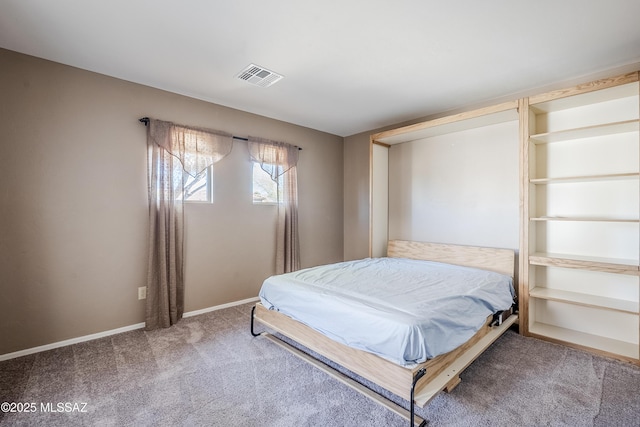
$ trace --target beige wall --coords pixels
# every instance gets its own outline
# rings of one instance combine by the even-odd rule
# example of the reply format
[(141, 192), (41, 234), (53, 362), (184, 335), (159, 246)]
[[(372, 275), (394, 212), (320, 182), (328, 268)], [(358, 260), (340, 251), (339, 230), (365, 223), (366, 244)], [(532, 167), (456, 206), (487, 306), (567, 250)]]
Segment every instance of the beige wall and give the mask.
[[(147, 116), (227, 131), (240, 136), (253, 135), (293, 143), (303, 147), (299, 164), (300, 233), (303, 267), (343, 260), (343, 138), (142, 86), (0, 49), (0, 211), (0, 355), (143, 322), (143, 301), (137, 300), (137, 287), (145, 285), (147, 233), (146, 154), (145, 127), (136, 119)], [(215, 202), (209, 205), (201, 204), (186, 206), (186, 312), (256, 296), (262, 280), (273, 272), (274, 206), (253, 206), (251, 202), (251, 168), (244, 142), (236, 142), (231, 155), (215, 166)]]
[(519, 128), (517, 120), (448, 134), (391, 146), (389, 152), (389, 238), (514, 249), (519, 249)]
[[(396, 145), (389, 148), (389, 238), (512, 248), (518, 249), (519, 194), (518, 189), (519, 166), (518, 155), (518, 122), (504, 124), (438, 137), (430, 141), (421, 141)], [(381, 129), (345, 138), (344, 159), (345, 229), (344, 248), (345, 260), (369, 257), (370, 195), (369, 171), (370, 167), (370, 134), (377, 133)]]
[(369, 256), (370, 206), (370, 138), (369, 133), (363, 133), (345, 138), (344, 145), (344, 254), (345, 260), (361, 259)]

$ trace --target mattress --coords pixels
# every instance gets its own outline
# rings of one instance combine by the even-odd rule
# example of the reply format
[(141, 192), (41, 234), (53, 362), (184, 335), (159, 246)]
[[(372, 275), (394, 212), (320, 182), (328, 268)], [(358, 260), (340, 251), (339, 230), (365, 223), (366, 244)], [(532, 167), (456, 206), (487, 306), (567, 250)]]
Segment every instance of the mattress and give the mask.
[(270, 277), (264, 281), (259, 294), (262, 304), (269, 309), (278, 311), (345, 345), (373, 353), (402, 366), (411, 366), (455, 349), (473, 336), (484, 324), (490, 314), (512, 307), (514, 294), (512, 278), (495, 272), (435, 262), (397, 258), (369, 258), (315, 267)]

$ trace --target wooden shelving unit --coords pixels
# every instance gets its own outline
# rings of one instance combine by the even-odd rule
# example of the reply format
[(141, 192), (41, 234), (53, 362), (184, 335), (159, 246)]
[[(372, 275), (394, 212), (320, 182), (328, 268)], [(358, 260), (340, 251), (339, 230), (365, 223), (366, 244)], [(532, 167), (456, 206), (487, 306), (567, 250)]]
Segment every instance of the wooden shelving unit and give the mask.
[(521, 131), (521, 201), (522, 208), (520, 261), (521, 327), (525, 334), (640, 364), (640, 105), (638, 72), (520, 100), (519, 108)]
[[(514, 121), (516, 105), (520, 130), (520, 243), (518, 285), (521, 333), (627, 361), (640, 365), (640, 92), (639, 71), (497, 105), (385, 131), (371, 136), (372, 147), (384, 152), (396, 144), (417, 143), (494, 124)], [(382, 205), (372, 216), (371, 242), (387, 241), (388, 194), (381, 196), (372, 190), (372, 207), (376, 201)], [(372, 182), (388, 183), (388, 176), (382, 174), (376, 182), (377, 168), (372, 167)], [(376, 150), (371, 150), (372, 165), (376, 165)], [(386, 160), (379, 163), (386, 167)]]

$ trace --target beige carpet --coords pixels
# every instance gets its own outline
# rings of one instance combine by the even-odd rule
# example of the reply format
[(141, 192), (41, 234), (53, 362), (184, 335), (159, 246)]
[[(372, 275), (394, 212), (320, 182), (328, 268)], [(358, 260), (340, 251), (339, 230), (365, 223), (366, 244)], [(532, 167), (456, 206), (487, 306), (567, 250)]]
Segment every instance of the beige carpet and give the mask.
[[(0, 426), (338, 426), (408, 426), (407, 422), (302, 361), (264, 338), (253, 338), (249, 332), (250, 304), (185, 319), (170, 329), (152, 332), (134, 331), (7, 361), (0, 363), (0, 402), (15, 402), (36, 411), (0, 413)], [(640, 426), (640, 368), (549, 343), (522, 337), (510, 330), (462, 374), (462, 383), (450, 394), (441, 394), (417, 413), (434, 426)]]

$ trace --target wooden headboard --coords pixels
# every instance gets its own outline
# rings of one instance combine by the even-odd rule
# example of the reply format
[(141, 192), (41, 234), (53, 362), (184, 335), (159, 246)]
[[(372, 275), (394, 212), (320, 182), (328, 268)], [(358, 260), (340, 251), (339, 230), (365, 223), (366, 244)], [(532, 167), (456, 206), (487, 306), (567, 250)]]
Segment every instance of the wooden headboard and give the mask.
[(515, 252), (512, 250), (458, 245), (431, 243), (399, 240), (388, 240), (387, 257), (394, 257), (443, 262), (458, 265), (483, 269), (496, 272), (514, 277), (515, 265)]

